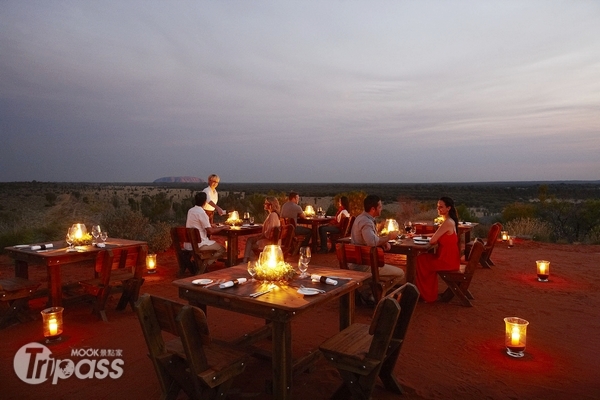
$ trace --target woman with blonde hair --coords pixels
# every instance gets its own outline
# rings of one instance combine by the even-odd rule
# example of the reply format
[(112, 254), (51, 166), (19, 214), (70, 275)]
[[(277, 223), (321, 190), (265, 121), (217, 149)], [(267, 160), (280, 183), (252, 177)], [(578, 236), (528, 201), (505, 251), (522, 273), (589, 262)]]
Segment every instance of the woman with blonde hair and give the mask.
[(247, 239), (244, 254), (244, 262), (247, 262), (253, 258), (253, 249), (260, 248), (273, 243), (275, 239), (274, 234), (274, 228), (280, 227), (280, 207), (278, 199), (270, 196), (265, 198), (264, 206), (264, 210), (268, 212), (268, 214), (263, 224), (261, 235), (252, 236)]
[(225, 211), (217, 205), (218, 199), (218, 194), (216, 189), (220, 181), (219, 176), (215, 174), (211, 174), (208, 178), (208, 186), (203, 190), (207, 195), (207, 200), (203, 208), (208, 216), (211, 224), (213, 223), (213, 218), (215, 210), (219, 215), (224, 215)]

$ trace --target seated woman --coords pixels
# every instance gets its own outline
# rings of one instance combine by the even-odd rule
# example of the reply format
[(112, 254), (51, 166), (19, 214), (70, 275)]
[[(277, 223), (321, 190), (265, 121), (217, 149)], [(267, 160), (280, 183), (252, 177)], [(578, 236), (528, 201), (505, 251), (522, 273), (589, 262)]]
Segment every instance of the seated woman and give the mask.
[(274, 197), (268, 197), (265, 199), (264, 208), (268, 213), (268, 214), (263, 224), (262, 233), (259, 235), (252, 236), (247, 239), (244, 255), (244, 261), (246, 264), (249, 260), (254, 258), (253, 249), (262, 248), (269, 244), (273, 244), (274, 238), (274, 228), (280, 227), (280, 206), (278, 200)]
[(341, 222), (343, 217), (348, 218), (350, 217), (349, 208), (350, 208), (348, 196), (341, 196), (338, 201), (338, 209), (336, 213), (335, 218), (330, 224), (320, 226), (319, 229), (320, 240), (321, 246), (320, 253), (328, 253), (327, 242), (327, 233), (341, 233), (340, 228)]
[(430, 240), (430, 244), (438, 244), (436, 254), (427, 253), (419, 255), (416, 260), (416, 278), (415, 283), (420, 292), (421, 298), (427, 302), (433, 302), (437, 300), (438, 296), (438, 286), (437, 271), (452, 271), (459, 270), (460, 266), (460, 258), (458, 246), (458, 216), (453, 200), (448, 197), (441, 197), (437, 204), (437, 209), (438, 213), (444, 220)]

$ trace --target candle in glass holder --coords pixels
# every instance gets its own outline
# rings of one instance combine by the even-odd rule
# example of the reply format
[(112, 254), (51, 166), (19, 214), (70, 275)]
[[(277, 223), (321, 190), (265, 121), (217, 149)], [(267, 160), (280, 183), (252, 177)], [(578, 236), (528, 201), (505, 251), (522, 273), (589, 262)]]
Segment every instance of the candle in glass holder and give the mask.
[(538, 260), (537, 262), (536, 260), (537, 269), (537, 273), (538, 281), (543, 282), (548, 282), (549, 272), (549, 268), (550, 262), (548, 261), (542, 260)]
[(149, 254), (146, 256), (146, 260), (147, 272), (150, 274), (156, 273), (157, 264), (156, 261), (156, 254)]
[(501, 239), (504, 243), (505, 242), (508, 240), (509, 236), (507, 231), (501, 231)]
[(381, 232), (382, 235), (386, 235), (390, 233), (391, 232), (398, 232), (399, 230), (399, 226), (398, 222), (394, 219), (387, 219)]
[(526, 332), (528, 321), (517, 317), (508, 317), (504, 318), (505, 324), (505, 345), (507, 349), (507, 354), (513, 357), (523, 357), (526, 344)]
[(315, 212), (312, 206), (311, 205), (307, 205), (305, 208), (304, 212), (305, 216), (310, 217), (315, 216)]
[(514, 242), (513, 241), (513, 237), (509, 235), (508, 238), (508, 246), (509, 248), (513, 247)]
[(51, 307), (41, 311), (43, 324), (43, 333), (47, 343), (60, 340), (60, 337), (63, 332), (63, 307)]

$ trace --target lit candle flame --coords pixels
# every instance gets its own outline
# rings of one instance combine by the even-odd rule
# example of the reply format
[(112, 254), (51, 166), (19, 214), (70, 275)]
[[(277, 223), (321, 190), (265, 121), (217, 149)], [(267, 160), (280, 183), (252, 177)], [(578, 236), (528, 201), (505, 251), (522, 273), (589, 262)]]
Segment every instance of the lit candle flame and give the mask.
[(511, 334), (511, 345), (515, 346), (519, 345), (520, 339), (520, 332), (518, 327), (513, 327)]

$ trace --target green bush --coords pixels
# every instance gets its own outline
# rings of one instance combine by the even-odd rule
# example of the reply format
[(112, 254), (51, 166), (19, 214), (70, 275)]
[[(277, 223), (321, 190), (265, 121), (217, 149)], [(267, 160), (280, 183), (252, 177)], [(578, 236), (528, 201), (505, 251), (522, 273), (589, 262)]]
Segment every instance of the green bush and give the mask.
[(149, 223), (148, 218), (144, 217), (141, 212), (132, 210), (128, 208), (120, 208), (108, 212), (102, 216), (101, 224), (107, 231), (110, 236), (120, 238), (134, 240), (145, 240)]
[(147, 244), (148, 242), (149, 251), (153, 253), (165, 251), (167, 249), (171, 246), (171, 240), (170, 231), (171, 227), (168, 223), (164, 222), (159, 222), (149, 226), (148, 229), (146, 238)]
[(505, 224), (504, 229), (514, 236), (529, 238), (540, 241), (549, 241), (552, 233), (552, 228), (550, 224), (543, 220), (531, 218), (517, 218)]

